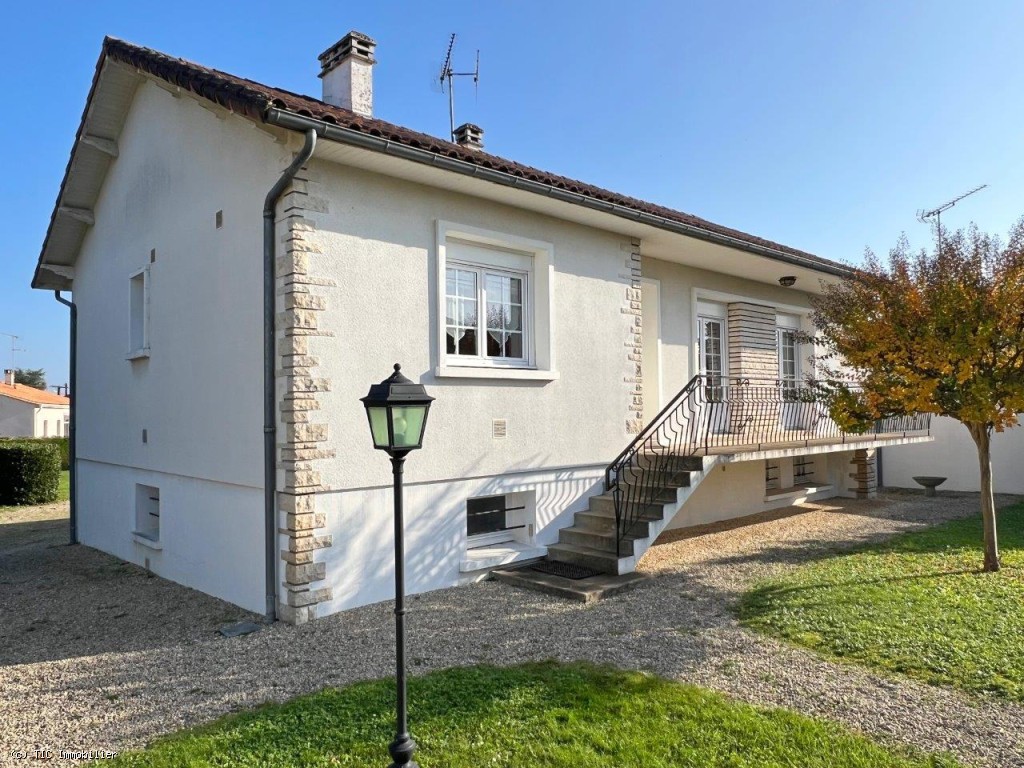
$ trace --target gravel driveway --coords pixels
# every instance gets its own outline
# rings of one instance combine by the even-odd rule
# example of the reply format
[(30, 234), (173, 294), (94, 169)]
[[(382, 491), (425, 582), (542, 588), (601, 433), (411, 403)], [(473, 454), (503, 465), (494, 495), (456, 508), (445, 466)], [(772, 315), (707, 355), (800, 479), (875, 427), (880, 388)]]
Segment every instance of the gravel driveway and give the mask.
[[(654, 577), (636, 590), (588, 607), (492, 582), (431, 593), (411, 599), (408, 654), (413, 673), (479, 662), (505, 664), (549, 658), (606, 662), (708, 686), (757, 704), (777, 705), (842, 722), (882, 740), (907, 742), (929, 751), (950, 750), (970, 764), (1024, 767), (1024, 706), (970, 697), (952, 690), (880, 677), (851, 665), (838, 665), (739, 628), (729, 610), (748, 583), (820, 554), (953, 517), (977, 514), (977, 496), (945, 493), (932, 500), (907, 492), (890, 492), (878, 501), (839, 501), (789, 508), (742, 527), (710, 529), (653, 547), (640, 566)], [(27, 513), (0, 513), (0, 766), (11, 760), (11, 750), (91, 748), (117, 750), (141, 746), (152, 737), (241, 708), (355, 680), (393, 674), (391, 604), (369, 606), (295, 628), (277, 624), (247, 637), (224, 639), (214, 632), (221, 624), (247, 616), (236, 607), (162, 580), (91, 549), (66, 546), (64, 508), (50, 507)]]

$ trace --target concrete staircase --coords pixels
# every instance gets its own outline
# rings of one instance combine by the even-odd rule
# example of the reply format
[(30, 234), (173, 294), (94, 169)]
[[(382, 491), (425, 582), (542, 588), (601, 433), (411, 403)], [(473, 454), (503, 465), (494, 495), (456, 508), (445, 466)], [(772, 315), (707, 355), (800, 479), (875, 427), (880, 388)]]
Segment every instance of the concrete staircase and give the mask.
[(654, 489), (652, 501), (639, 511), (638, 519), (623, 539), (620, 553), (616, 554), (616, 524), (614, 494), (608, 492), (590, 497), (588, 509), (575, 513), (574, 524), (560, 530), (558, 543), (549, 546), (547, 560), (587, 567), (605, 574), (620, 575), (634, 572), (638, 561), (666, 527), (717, 461), (717, 457), (687, 457), (653, 454), (647, 454), (624, 480), (625, 487), (631, 483), (646, 484), (649, 480), (647, 473), (655, 473), (660, 479)]

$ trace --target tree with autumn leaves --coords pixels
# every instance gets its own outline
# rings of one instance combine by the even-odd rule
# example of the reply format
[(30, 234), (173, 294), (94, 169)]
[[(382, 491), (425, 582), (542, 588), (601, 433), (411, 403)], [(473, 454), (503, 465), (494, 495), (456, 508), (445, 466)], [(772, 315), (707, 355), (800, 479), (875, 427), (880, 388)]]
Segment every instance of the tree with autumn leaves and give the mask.
[(825, 381), (857, 380), (857, 388), (838, 383), (831, 388), (832, 411), (838, 421), (860, 422), (920, 411), (955, 418), (967, 428), (976, 446), (980, 471), (981, 509), (984, 527), (984, 571), (998, 571), (1000, 566), (990, 452), (992, 433), (1014, 427), (1024, 407), (1024, 218), (1014, 226), (1006, 243), (973, 227), (950, 234), (942, 232), (936, 252), (912, 252), (904, 237), (890, 253), (886, 263), (869, 251), (863, 266), (847, 279), (828, 287), (815, 301), (813, 318), (818, 334), (816, 342), (827, 350), (818, 360), (819, 374)]

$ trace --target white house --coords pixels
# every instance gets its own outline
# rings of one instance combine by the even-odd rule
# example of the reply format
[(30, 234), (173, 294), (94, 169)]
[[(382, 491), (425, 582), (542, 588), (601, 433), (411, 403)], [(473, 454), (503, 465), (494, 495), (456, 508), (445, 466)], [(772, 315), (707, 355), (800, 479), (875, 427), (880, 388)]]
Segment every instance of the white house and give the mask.
[(477, 126), (461, 126), (454, 144), (373, 117), (374, 41), (352, 32), (320, 56), (323, 100), (294, 94), (107, 38), (32, 285), (72, 293), (77, 326), (75, 515), (79, 540), (205, 592), (296, 623), (393, 595), (391, 465), (372, 447), (361, 397), (397, 363), (434, 396), (423, 446), (406, 463), (407, 583), (412, 593), (484, 577), (494, 565), (540, 558), (626, 574), (661, 530), (755, 513), (802, 498), (872, 493), (874, 448), (929, 440), (923, 419), (881, 424), (871, 435), (844, 435), (804, 391), (801, 368), (809, 354), (796, 331), (808, 327), (809, 295), (848, 272), (843, 265), (691, 216), (487, 154)]
[(4, 370), (4, 380), (0, 383), (0, 437), (50, 437), (66, 435), (70, 411), (70, 400), (66, 397), (25, 385), (14, 383), (15, 372), (11, 370)]

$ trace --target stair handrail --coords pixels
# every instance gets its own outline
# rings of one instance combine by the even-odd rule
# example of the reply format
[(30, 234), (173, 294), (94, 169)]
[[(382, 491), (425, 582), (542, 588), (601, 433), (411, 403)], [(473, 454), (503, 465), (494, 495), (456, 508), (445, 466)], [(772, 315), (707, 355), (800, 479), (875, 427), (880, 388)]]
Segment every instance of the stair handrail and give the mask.
[(644, 507), (652, 501), (658, 489), (657, 482), (669, 479), (671, 473), (667, 471), (656, 471), (645, 476), (645, 485), (631, 487), (623, 504), (623, 484), (620, 480), (625, 470), (639, 467), (639, 457), (644, 448), (653, 448), (656, 444), (651, 440), (660, 435), (673, 434), (669, 444), (677, 449), (687, 444), (695, 451), (693, 440), (682, 444), (677, 438), (685, 429), (686, 423), (693, 423), (684, 410), (696, 415), (696, 396), (700, 391), (705, 377), (698, 375), (691, 379), (606, 468), (605, 475), (605, 491), (613, 493), (616, 528), (616, 554), (620, 557), (623, 541), (643, 513)]

